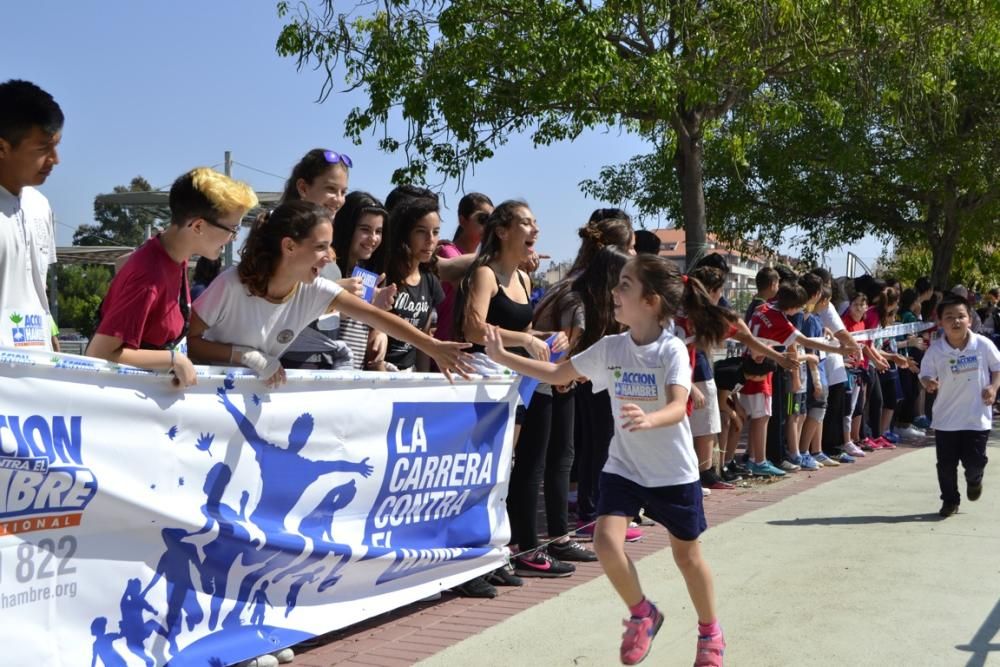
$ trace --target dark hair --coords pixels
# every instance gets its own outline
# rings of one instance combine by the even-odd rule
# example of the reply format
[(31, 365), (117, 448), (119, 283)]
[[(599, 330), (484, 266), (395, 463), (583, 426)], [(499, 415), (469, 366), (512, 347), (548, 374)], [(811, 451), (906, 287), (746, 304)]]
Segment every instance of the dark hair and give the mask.
[(807, 295), (807, 300), (810, 299), (819, 294), (823, 286), (823, 280), (817, 275), (810, 272), (799, 277), (798, 283), (805, 291)]
[(967, 314), (971, 314), (972, 310), (971, 304), (969, 300), (953, 293), (946, 293), (936, 307), (935, 311), (938, 319), (942, 318), (945, 309), (949, 307), (959, 306), (964, 306), (966, 310)]
[(594, 210), (588, 220), (588, 223), (594, 223), (601, 220), (612, 219), (620, 219), (629, 221), (631, 224), (631, 218), (627, 212), (619, 208), (600, 208)]
[(898, 304), (899, 298), (899, 293), (894, 287), (885, 287), (876, 297), (873, 303), (879, 316), (879, 320), (880, 326), (886, 326), (891, 323), (889, 312), (892, 307)]
[[(351, 191), (346, 197), (343, 205), (334, 216), (334, 223), (333, 246), (336, 256), (336, 262), (343, 276), (349, 276), (354, 267), (347, 266), (349, 259), (351, 245), (357, 225), (364, 215), (369, 214), (381, 216), (385, 225), (388, 215), (381, 202), (369, 193), (362, 191)], [(362, 268), (373, 270), (378, 273), (381, 268), (382, 244), (380, 244), (371, 258), (363, 263)]]
[(775, 305), (778, 309), (783, 311), (803, 307), (807, 302), (809, 297), (804, 289), (796, 283), (792, 284), (784, 283), (780, 285), (777, 293)]
[(196, 263), (192, 279), (192, 283), (207, 286), (217, 277), (220, 272), (222, 263), (221, 257), (213, 260), (206, 257), (200, 257)]
[(933, 286), (929, 277), (925, 276), (921, 276), (916, 279), (914, 286), (918, 294), (922, 294), (933, 289)]
[[(386, 275), (386, 284), (401, 283), (409, 273), (412, 260), (412, 250), (409, 245), (409, 237), (417, 222), (429, 214), (438, 213), (439, 207), (437, 199), (419, 197), (407, 199), (401, 202), (390, 213), (383, 243), (385, 249), (383, 257), (382, 267)], [(429, 264), (420, 265), (423, 270), (433, 271), (437, 256), (435, 252)]]
[(761, 376), (776, 371), (778, 368), (776, 362), (770, 358), (766, 357), (760, 361), (755, 360), (750, 354), (742, 356), (741, 369), (744, 376)]
[(712, 266), (701, 266), (690, 272), (688, 276), (697, 278), (706, 289), (710, 292), (724, 287), (726, 274), (719, 268)]
[(305, 154), (294, 167), (285, 185), (281, 200), (282, 203), (301, 200), (302, 199), (297, 186), (298, 180), (303, 179), (306, 183), (311, 184), (328, 170), (337, 167), (342, 168), (345, 172), (349, 171), (347, 165), (341, 162), (331, 163), (326, 158), (327, 149), (315, 148)]
[(725, 276), (730, 273), (730, 265), (723, 255), (717, 252), (712, 252), (702, 256), (695, 264), (694, 267), (696, 269), (700, 267), (712, 267), (721, 270)]
[(682, 309), (694, 329), (695, 344), (702, 349), (712, 349), (723, 341), (730, 325), (737, 319), (731, 311), (712, 303), (708, 291), (696, 277), (683, 277), (673, 261), (657, 255), (644, 254), (633, 257), (629, 262), (635, 269), (637, 279), (641, 286), (644, 297), (658, 297), (660, 302), (660, 320), (665, 321), (676, 316)]
[(908, 288), (903, 290), (899, 299), (899, 306), (901, 311), (912, 311), (913, 305), (917, 301), (919, 294), (917, 290), (913, 288)]
[(506, 200), (496, 207), (485, 223), (483, 239), (480, 245), (479, 252), (460, 283), (456, 294), (454, 310), (454, 339), (458, 341), (464, 341), (465, 322), (467, 314), (466, 309), (469, 294), (471, 290), (473, 278), (478, 269), (489, 264), (500, 256), (502, 249), (501, 239), (497, 233), (498, 228), (510, 228), (515, 220), (515, 214), (519, 209), (530, 208), (529, 204), (520, 200)]
[(175, 225), (182, 225), (195, 218), (203, 218), (215, 221), (220, 214), (206, 194), (195, 186), (194, 179), (194, 171), (192, 170), (177, 178), (172, 185), (169, 194), (169, 206), (171, 214), (171, 223)]
[(936, 316), (937, 312), (937, 307), (941, 299), (941, 294), (935, 291), (927, 299), (921, 302), (921, 312), (922, 318), (926, 320), (932, 313)]
[(820, 292), (820, 296), (816, 303), (821, 302), (825, 300), (831, 300), (833, 293), (832, 287), (828, 286), (824, 284), (821, 288)]
[(755, 277), (755, 284), (758, 292), (762, 292), (770, 287), (776, 282), (780, 281), (779, 273), (773, 268), (769, 267), (762, 267), (757, 273)]
[(324, 207), (302, 200), (283, 203), (273, 210), (262, 214), (256, 219), (244, 244), (240, 251), (241, 260), (237, 268), (241, 283), (245, 285), (252, 295), (262, 297), (266, 296), (268, 283), (276, 271), (281, 258), (281, 243), (284, 238), (290, 238), (299, 243), (309, 237), (314, 227), (324, 222), (332, 223), (330, 212)]
[(831, 272), (827, 269), (823, 267), (815, 267), (809, 271), (809, 273), (817, 276), (820, 278), (824, 285), (828, 285), (832, 284), (833, 280)]
[(654, 232), (644, 229), (639, 229), (634, 231), (635, 243), (635, 250), (637, 254), (659, 254), (662, 244), (660, 239)]
[[(578, 234), (582, 241), (576, 257), (569, 271), (570, 275), (578, 273), (586, 267), (600, 249), (609, 246), (615, 246), (619, 248), (629, 248), (634, 234), (630, 219), (621, 209), (598, 209), (591, 217), (587, 224), (578, 229)], [(604, 211), (610, 211), (620, 213), (615, 217), (600, 217), (595, 220), (595, 214)]]
[[(458, 215), (462, 218), (467, 218), (474, 214), (482, 205), (493, 207), (493, 202), (487, 195), (476, 192), (472, 192), (463, 196), (459, 202), (458, 209)], [(459, 224), (452, 242), (457, 242), (463, 232), (463, 227)]]
[(439, 199), (438, 195), (428, 188), (409, 184), (396, 186), (386, 197), (384, 206), (387, 212), (391, 215), (392, 211), (404, 201), (408, 199), (417, 198), (429, 198), (438, 201)]
[(569, 292), (577, 293), (583, 308), (585, 326), (580, 336), (575, 342), (568, 354), (575, 354), (588, 348), (606, 335), (620, 333), (623, 328), (614, 318), (611, 290), (618, 282), (621, 270), (632, 256), (614, 246), (609, 246), (599, 250), (591, 261), (577, 277), (568, 277), (548, 290), (535, 310), (535, 321), (540, 320), (548, 309), (557, 307)]
[(0, 137), (16, 148), (33, 127), (37, 127), (50, 136), (54, 135), (62, 129), (64, 122), (64, 116), (60, 108), (51, 95), (33, 83), (22, 80), (12, 79), (0, 84)]
[(886, 286), (885, 283), (868, 274), (864, 274), (855, 278), (854, 281), (855, 291), (864, 292), (870, 303), (873, 303), (878, 296)]
[(797, 283), (798, 275), (794, 270), (787, 266), (779, 264), (774, 267), (779, 277), (779, 283)]

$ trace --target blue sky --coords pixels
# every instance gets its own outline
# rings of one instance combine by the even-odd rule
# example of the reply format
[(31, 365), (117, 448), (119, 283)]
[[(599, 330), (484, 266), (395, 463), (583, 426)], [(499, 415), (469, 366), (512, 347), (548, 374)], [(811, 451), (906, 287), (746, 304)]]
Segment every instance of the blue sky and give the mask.
[[(54, 95), (67, 117), (59, 165), (42, 189), (56, 211), (58, 244), (69, 246), (75, 227), (92, 221), (93, 197), (142, 174), (154, 187), (168, 186), (176, 176), (193, 167), (221, 165), (225, 150), (231, 150), (235, 161), (283, 177), (307, 150), (320, 146), (346, 152), (355, 160), (349, 187), (368, 190), (383, 198), (390, 188), (389, 177), (402, 158), (378, 152), (373, 141), (354, 147), (342, 136), (343, 121), (351, 107), (364, 103), (360, 93), (331, 95), (323, 104), (315, 103), (324, 75), (311, 70), (296, 71), (294, 60), (277, 57), (273, 46), (282, 25), (271, 0), (197, 2), (186, 0), (166, 2), (36, 0), (9, 4), (5, 9), (7, 30), (0, 44), (3, 79), (14, 77), (33, 81)], [(596, 176), (603, 165), (618, 163), (646, 149), (638, 138), (622, 133), (593, 131), (574, 141), (534, 149), (527, 137), (516, 137), (466, 178), (465, 191), (483, 191), (496, 201), (521, 197), (530, 203), (541, 227), (540, 250), (556, 259), (571, 259), (579, 243), (575, 231), (601, 203), (586, 199), (577, 183)], [(232, 174), (262, 191), (281, 190), (283, 179), (235, 165)], [(871, 264), (882, 247), (869, 239), (829, 256), (835, 272), (841, 272), (849, 248)], [(450, 237), (455, 227), (454, 209), (462, 193), (446, 184), (443, 235)]]

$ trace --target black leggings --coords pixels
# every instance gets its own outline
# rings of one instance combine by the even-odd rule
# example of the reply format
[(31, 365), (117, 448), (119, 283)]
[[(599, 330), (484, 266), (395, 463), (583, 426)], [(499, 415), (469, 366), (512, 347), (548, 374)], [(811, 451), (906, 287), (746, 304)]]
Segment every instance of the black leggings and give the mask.
[(594, 394), (590, 381), (578, 385), (575, 392), (576, 406), (576, 427), (574, 439), (577, 459), (578, 495), (578, 517), (582, 523), (593, 521), (596, 517), (599, 476), (607, 459), (611, 439), (614, 433), (614, 425), (609, 394), (606, 390)]
[(824, 418), (822, 438), (822, 451), (828, 455), (835, 457), (842, 453), (842, 448), (845, 441), (844, 435), (844, 419), (849, 397), (847, 389), (848, 383), (844, 382), (830, 385), (827, 403), (827, 410)]
[(867, 428), (865, 435), (874, 439), (882, 436), (881, 425), (881, 414), (883, 407), (883, 401), (881, 376), (871, 363), (868, 369), (868, 381), (866, 391), (866, 404), (864, 413), (866, 417), (863, 421), (862, 429)]
[(508, 491), (507, 508), (511, 526), (511, 541), (522, 551), (535, 548), (538, 544), (537, 515), (537, 504), (540, 487), (544, 478), (545, 505), (549, 536), (554, 537), (568, 533), (568, 501), (569, 479), (574, 457), (573, 431), (574, 427), (574, 392), (561, 393), (554, 391), (552, 397), (536, 391), (527, 410), (514, 454), (514, 463)]

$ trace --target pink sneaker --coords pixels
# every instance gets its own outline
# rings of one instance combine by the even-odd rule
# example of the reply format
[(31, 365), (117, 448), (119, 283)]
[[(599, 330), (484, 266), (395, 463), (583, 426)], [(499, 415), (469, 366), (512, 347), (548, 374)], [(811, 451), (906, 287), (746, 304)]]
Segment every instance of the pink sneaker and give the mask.
[(863, 440), (859, 445), (863, 450), (872, 451), (882, 449), (881, 445), (878, 441), (868, 437)]
[(853, 457), (863, 457), (867, 454), (862, 450), (853, 442), (850, 442), (845, 444), (843, 448), (845, 452), (849, 455)]
[[(580, 526), (576, 530), (574, 536), (581, 539), (593, 539), (595, 528), (595, 524)], [(626, 531), (625, 542), (635, 542), (641, 539), (644, 536), (642, 530), (637, 527), (629, 527)]]
[(880, 436), (879, 438), (875, 439), (875, 442), (879, 444), (882, 449), (896, 449), (896, 445), (884, 437)]
[(639, 663), (648, 655), (652, 641), (662, 625), (665, 618), (653, 604), (652, 615), (641, 618), (632, 617), (622, 622), (626, 629), (622, 636), (622, 642), (620, 650), (620, 658), (623, 665), (634, 665)]
[(697, 646), (696, 657), (694, 667), (723, 667), (723, 658), (726, 645), (722, 633), (717, 635), (707, 636), (699, 636)]

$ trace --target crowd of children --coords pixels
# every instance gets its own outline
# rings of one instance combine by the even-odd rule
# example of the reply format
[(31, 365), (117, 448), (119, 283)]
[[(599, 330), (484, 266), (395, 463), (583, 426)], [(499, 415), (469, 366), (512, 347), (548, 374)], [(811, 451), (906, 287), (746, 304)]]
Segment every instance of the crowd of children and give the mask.
[[(382, 201), (366, 191), (349, 191), (352, 158), (332, 150), (313, 149), (292, 170), (279, 205), (255, 219), (235, 267), (218, 272), (217, 259), (258, 201), (250, 186), (199, 167), (181, 175), (170, 188), (170, 224), (131, 255), (109, 285), (88, 355), (169, 373), (179, 389), (196, 383), (194, 363), (243, 365), (274, 390), (286, 381), (285, 368), (431, 371), (468, 376), (509, 368), (543, 382), (516, 415), (514, 460), (507, 502), (513, 556), (511, 565), (457, 587), (460, 594), (493, 598), (497, 585), (521, 585), (520, 577), (570, 576), (576, 563), (598, 560), (630, 612), (619, 656), (625, 665), (644, 659), (664, 617), (645, 596), (623, 543), (640, 538), (643, 515), (664, 525), (699, 619), (696, 666), (722, 666), (725, 643), (716, 615), (712, 579), (697, 539), (706, 528), (702, 498), (714, 490), (731, 489), (742, 476), (773, 477), (845, 464), (909, 438), (922, 438), (934, 419), (944, 517), (958, 508), (957, 463), (964, 464), (970, 501), (981, 495), (986, 441), (1000, 377), (1000, 356), (990, 338), (1000, 335), (999, 292), (988, 295), (981, 311), (973, 310), (963, 287), (942, 296), (924, 278), (911, 287), (869, 276), (835, 279), (822, 267), (798, 275), (783, 267), (762, 269), (756, 276), (757, 293), (741, 318), (722, 297), (729, 267), (722, 255), (709, 253), (686, 273), (658, 254), (660, 244), (619, 209), (598, 209), (580, 229), (581, 248), (568, 274), (533, 307), (531, 274), (537, 267), (540, 224), (525, 201), (494, 202), (479, 192), (461, 198), (455, 239), (442, 242), (439, 197), (423, 187), (399, 186)], [(57, 162), (62, 115), (50, 96), (26, 81), (0, 84), (0, 308), (48, 316), (44, 274), (55, 259), (50, 209), (37, 189)], [(717, 361), (716, 351), (726, 339), (740, 341), (744, 353)], [(538, 495), (544, 495), (548, 541), (542, 545), (537, 524)], [(258, 667), (292, 659), (288, 650), (255, 660)], [(197, 255), (203, 262), (189, 287), (188, 262)], [(571, 486), (575, 480), (577, 525), (570, 527)], [(748, 441), (742, 457), (736, 454), (744, 430)], [(48, 331), (31, 331), (43, 346)], [(593, 537), (593, 551), (577, 540)]]

